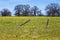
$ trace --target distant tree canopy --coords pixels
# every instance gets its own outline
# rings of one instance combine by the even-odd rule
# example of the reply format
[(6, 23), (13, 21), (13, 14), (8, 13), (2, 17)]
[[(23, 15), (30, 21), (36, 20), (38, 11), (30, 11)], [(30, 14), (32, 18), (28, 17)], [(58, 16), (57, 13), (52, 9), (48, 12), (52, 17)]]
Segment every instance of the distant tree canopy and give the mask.
[(17, 7), (16, 5), (14, 9), (15, 11), (15, 15), (18, 16), (28, 16), (29, 14), (28, 15), (30, 6), (28, 5), (17, 5)]
[(46, 10), (48, 16), (60, 16), (60, 8), (59, 4), (54, 3), (50, 3), (52, 4), (47, 5)]
[(15, 11), (15, 15), (18, 16), (36, 16), (36, 15), (38, 11), (38, 7), (36, 6), (35, 6), (31, 8), (30, 9), (30, 5), (16, 5), (14, 9)]
[(31, 9), (34, 16), (38, 15), (37, 14), (38, 8), (37, 6), (33, 6)]
[[(16, 16), (45, 16), (44, 13), (42, 13), (42, 9), (41, 11), (37, 6), (30, 7), (30, 5), (26, 4), (28, 5), (18, 4), (20, 5), (16, 5), (14, 8), (15, 13), (13, 14)], [(47, 5), (45, 9), (47, 15), (46, 16), (60, 16), (60, 5), (56, 3), (51, 3)], [(7, 9), (5, 8), (0, 11), (0, 16), (11, 16), (12, 15), (10, 11)]]
[(11, 16), (11, 12), (7, 9), (2, 9), (4, 10), (0, 11), (2, 17), (3, 16)]

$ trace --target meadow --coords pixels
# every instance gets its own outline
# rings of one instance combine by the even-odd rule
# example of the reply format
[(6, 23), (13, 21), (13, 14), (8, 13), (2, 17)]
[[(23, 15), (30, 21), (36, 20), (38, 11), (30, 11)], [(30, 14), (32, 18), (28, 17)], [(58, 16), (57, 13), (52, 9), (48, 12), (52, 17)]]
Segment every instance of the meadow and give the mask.
[[(35, 17), (28, 17), (30, 16), (26, 17), (20, 17), (22, 16), (18, 17), (0, 17), (0, 40), (60, 40), (60, 17), (38, 17), (39, 16)], [(31, 20), (27, 23), (21, 26), (19, 26), (27, 20), (29, 19)], [(49, 22), (47, 27), (46, 28), (47, 19), (49, 18)]]

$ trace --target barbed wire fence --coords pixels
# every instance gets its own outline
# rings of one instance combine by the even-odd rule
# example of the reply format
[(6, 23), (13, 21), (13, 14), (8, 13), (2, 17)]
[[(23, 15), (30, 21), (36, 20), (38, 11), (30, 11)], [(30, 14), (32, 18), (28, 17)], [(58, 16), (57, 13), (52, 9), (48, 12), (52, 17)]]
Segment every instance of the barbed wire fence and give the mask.
[[(31, 19), (29, 19), (27, 20), (21, 24), (17, 25), (20, 26), (16, 28), (16, 31), (18, 34), (18, 30), (19, 31), (21, 26), (23, 26), (31, 21)], [(16, 33), (16, 37), (19, 37), (17, 35)]]

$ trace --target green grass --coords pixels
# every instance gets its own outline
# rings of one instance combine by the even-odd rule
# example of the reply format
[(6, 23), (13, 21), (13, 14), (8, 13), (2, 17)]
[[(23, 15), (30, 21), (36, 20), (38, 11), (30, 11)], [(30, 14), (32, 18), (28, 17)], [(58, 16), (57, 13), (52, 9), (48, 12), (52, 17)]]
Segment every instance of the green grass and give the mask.
[[(60, 17), (4, 17), (0, 17), (0, 40), (60, 40)], [(31, 19), (31, 21), (22, 26), (19, 26), (27, 20), (30, 19)], [(46, 27), (46, 23), (48, 18), (49, 18), (49, 24), (47, 28)]]

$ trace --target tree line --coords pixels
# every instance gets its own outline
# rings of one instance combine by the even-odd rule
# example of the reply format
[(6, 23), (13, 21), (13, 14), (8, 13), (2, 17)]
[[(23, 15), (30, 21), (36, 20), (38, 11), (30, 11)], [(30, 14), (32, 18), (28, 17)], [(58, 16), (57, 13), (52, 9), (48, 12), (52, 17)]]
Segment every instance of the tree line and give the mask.
[[(14, 9), (15, 13), (13, 14), (16, 16), (45, 16), (42, 12), (43, 11), (39, 10), (40, 9), (36, 6), (30, 7), (30, 5), (25, 5), (19, 4), (21, 5), (16, 5)], [(60, 5), (56, 3), (51, 3), (47, 5), (45, 9), (46, 13), (46, 16), (56, 16), (60, 16)], [(11, 16), (12, 13), (11, 12), (9, 9), (6, 8), (0, 11), (0, 16)]]

